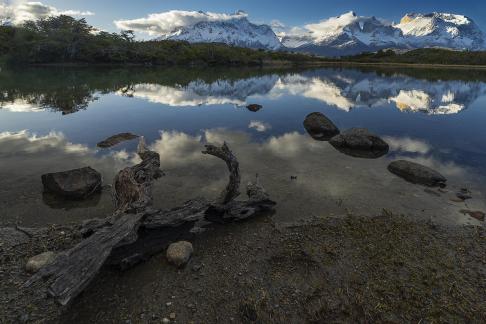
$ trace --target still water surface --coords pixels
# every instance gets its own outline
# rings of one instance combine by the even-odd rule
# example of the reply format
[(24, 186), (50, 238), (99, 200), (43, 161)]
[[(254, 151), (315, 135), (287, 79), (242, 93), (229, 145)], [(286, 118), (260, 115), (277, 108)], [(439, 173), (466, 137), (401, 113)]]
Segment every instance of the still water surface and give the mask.
[[(281, 224), (309, 220), (315, 217), (338, 216), (350, 213), (373, 215), (385, 209), (412, 217), (430, 219), (448, 224), (481, 223), (460, 213), (461, 209), (485, 210), (486, 138), (486, 73), (463, 70), (417, 70), (334, 68), (301, 71), (224, 69), (200, 70), (137, 68), (126, 69), (88, 68), (33, 68), (24, 70), (2, 70), (0, 77), (0, 222), (6, 224), (40, 225), (48, 223), (64, 223), (105, 216), (113, 209), (109, 189), (85, 202), (62, 202), (43, 195), (40, 175), (90, 165), (102, 173), (106, 184), (110, 184), (115, 173), (123, 167), (137, 163), (136, 142), (130, 142), (108, 149), (97, 149), (96, 143), (116, 133), (131, 132), (145, 136), (147, 143), (161, 155), (161, 165), (168, 175), (157, 182), (154, 194), (156, 207), (170, 208), (197, 196), (213, 197), (217, 195), (225, 184), (228, 175), (223, 162), (201, 154), (204, 143), (228, 143), (239, 159), (245, 183), (257, 173), (278, 206), (274, 219)], [(316, 111), (324, 113), (342, 130), (353, 127), (365, 127), (384, 138), (391, 146), (390, 154), (378, 159), (358, 159), (341, 154), (326, 142), (315, 141), (304, 131), (303, 122), (307, 114)], [(407, 183), (388, 172), (386, 168), (390, 160), (404, 158), (433, 167), (448, 178), (448, 192), (438, 196), (425, 192), (423, 187)], [(464, 187), (472, 191), (474, 197), (465, 204), (450, 201), (456, 191)], [(264, 105), (256, 113), (245, 108), (252, 103)]]

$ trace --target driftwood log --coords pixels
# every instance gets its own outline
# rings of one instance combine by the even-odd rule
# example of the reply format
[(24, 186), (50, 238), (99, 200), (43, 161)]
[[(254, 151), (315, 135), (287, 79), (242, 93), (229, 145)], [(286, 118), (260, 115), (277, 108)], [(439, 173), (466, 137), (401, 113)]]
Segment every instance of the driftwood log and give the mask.
[(143, 162), (120, 171), (113, 181), (113, 198), (116, 208), (114, 214), (104, 219), (86, 220), (78, 229), (84, 239), (72, 248), (59, 254), (53, 263), (42, 268), (25, 283), (24, 289), (37, 289), (42, 288), (61, 305), (66, 305), (82, 292), (97, 274), (103, 265), (113, 265), (123, 269), (129, 268), (163, 250), (174, 240), (190, 237), (215, 223), (224, 223), (243, 220), (263, 212), (273, 210), (275, 205), (258, 181), (258, 176), (254, 183), (249, 183), (247, 189), (248, 201), (237, 201), (241, 179), (238, 161), (225, 142), (221, 148), (208, 144), (202, 153), (212, 155), (225, 161), (230, 172), (229, 183), (217, 200), (211, 201), (199, 198), (188, 201), (182, 206), (168, 210), (156, 210), (151, 207), (153, 181), (164, 175), (160, 168), (160, 157), (158, 153), (148, 150), (142, 137), (138, 149), (138, 153)]

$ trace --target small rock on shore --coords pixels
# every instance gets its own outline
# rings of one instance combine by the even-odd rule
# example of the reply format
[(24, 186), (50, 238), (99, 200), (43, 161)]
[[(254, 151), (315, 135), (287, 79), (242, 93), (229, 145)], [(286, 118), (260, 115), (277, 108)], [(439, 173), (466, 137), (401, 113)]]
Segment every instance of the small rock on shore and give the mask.
[(30, 258), (26, 264), (25, 268), (27, 272), (31, 273), (35, 273), (38, 271), (43, 267), (53, 262), (56, 256), (55, 252), (49, 251), (47, 252), (42, 253)]
[(180, 242), (172, 243), (168, 248), (166, 254), (167, 260), (178, 267), (182, 267), (187, 264), (192, 255), (193, 251), (193, 247), (191, 243), (186, 241), (178, 241)]

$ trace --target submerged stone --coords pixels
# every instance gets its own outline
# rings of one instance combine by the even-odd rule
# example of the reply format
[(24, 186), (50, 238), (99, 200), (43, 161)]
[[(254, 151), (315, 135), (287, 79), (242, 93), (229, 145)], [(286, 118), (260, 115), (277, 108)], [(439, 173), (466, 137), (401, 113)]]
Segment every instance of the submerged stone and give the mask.
[(383, 140), (370, 132), (364, 128), (351, 128), (330, 139), (330, 144), (339, 151), (350, 156), (362, 158), (378, 158), (388, 153), (389, 149), (389, 145)]
[(424, 185), (432, 187), (440, 186), (445, 188), (447, 179), (438, 172), (430, 168), (414, 162), (403, 160), (397, 160), (389, 164), (388, 169), (390, 172), (402, 178), (411, 183)]
[(100, 173), (90, 167), (85, 167), (83, 168), (60, 172), (46, 174), (42, 175), (42, 181), (45, 191), (67, 198), (74, 199), (84, 199), (96, 192), (100, 191), (102, 186), (102, 178)]
[(485, 221), (485, 218), (486, 214), (483, 212), (479, 211), (461, 210), (461, 213), (469, 215), (471, 217), (476, 219), (480, 221)]
[(130, 133), (121, 133), (112, 136), (98, 143), (97, 146), (101, 148), (108, 148), (119, 144), (125, 141), (132, 140), (139, 137), (140, 136)]
[(338, 135), (340, 133), (339, 129), (335, 126), (333, 122), (320, 112), (314, 112), (306, 116), (304, 123), (304, 127), (311, 137), (316, 140), (323, 141), (328, 141), (334, 136)]

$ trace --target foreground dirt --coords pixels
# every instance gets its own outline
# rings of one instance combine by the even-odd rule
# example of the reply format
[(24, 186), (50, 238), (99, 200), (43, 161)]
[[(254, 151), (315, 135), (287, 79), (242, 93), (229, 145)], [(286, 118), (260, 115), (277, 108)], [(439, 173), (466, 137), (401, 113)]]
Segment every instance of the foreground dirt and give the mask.
[[(163, 255), (156, 256), (146, 263), (122, 273), (107, 268), (61, 317), (49, 322), (74, 323), (161, 323), (166, 319), (178, 323), (325, 323), (341, 322), (374, 323), (430, 323), (451, 322), (486, 323), (486, 232), (484, 227), (441, 227), (428, 223), (413, 222), (404, 217), (385, 213), (381, 216), (370, 218), (355, 217), (316, 219), (311, 223), (282, 228), (276, 227), (269, 218), (261, 218), (253, 221), (216, 228), (193, 239), (195, 253), (189, 264), (181, 270), (168, 264)], [(19, 300), (16, 285), (27, 277), (20, 269), (28, 254), (35, 252), (25, 249), (26, 253), (2, 260), (0, 275), (2, 292), (7, 292), (1, 300), (0, 314), (4, 314), (1, 322), (10, 323), (13, 319), (42, 322), (41, 310), (37, 310), (37, 315), (29, 315), (29, 310), (19, 306), (29, 304), (29, 300)], [(64, 239), (60, 241), (52, 240), (47, 243), (65, 245), (74, 242)]]

